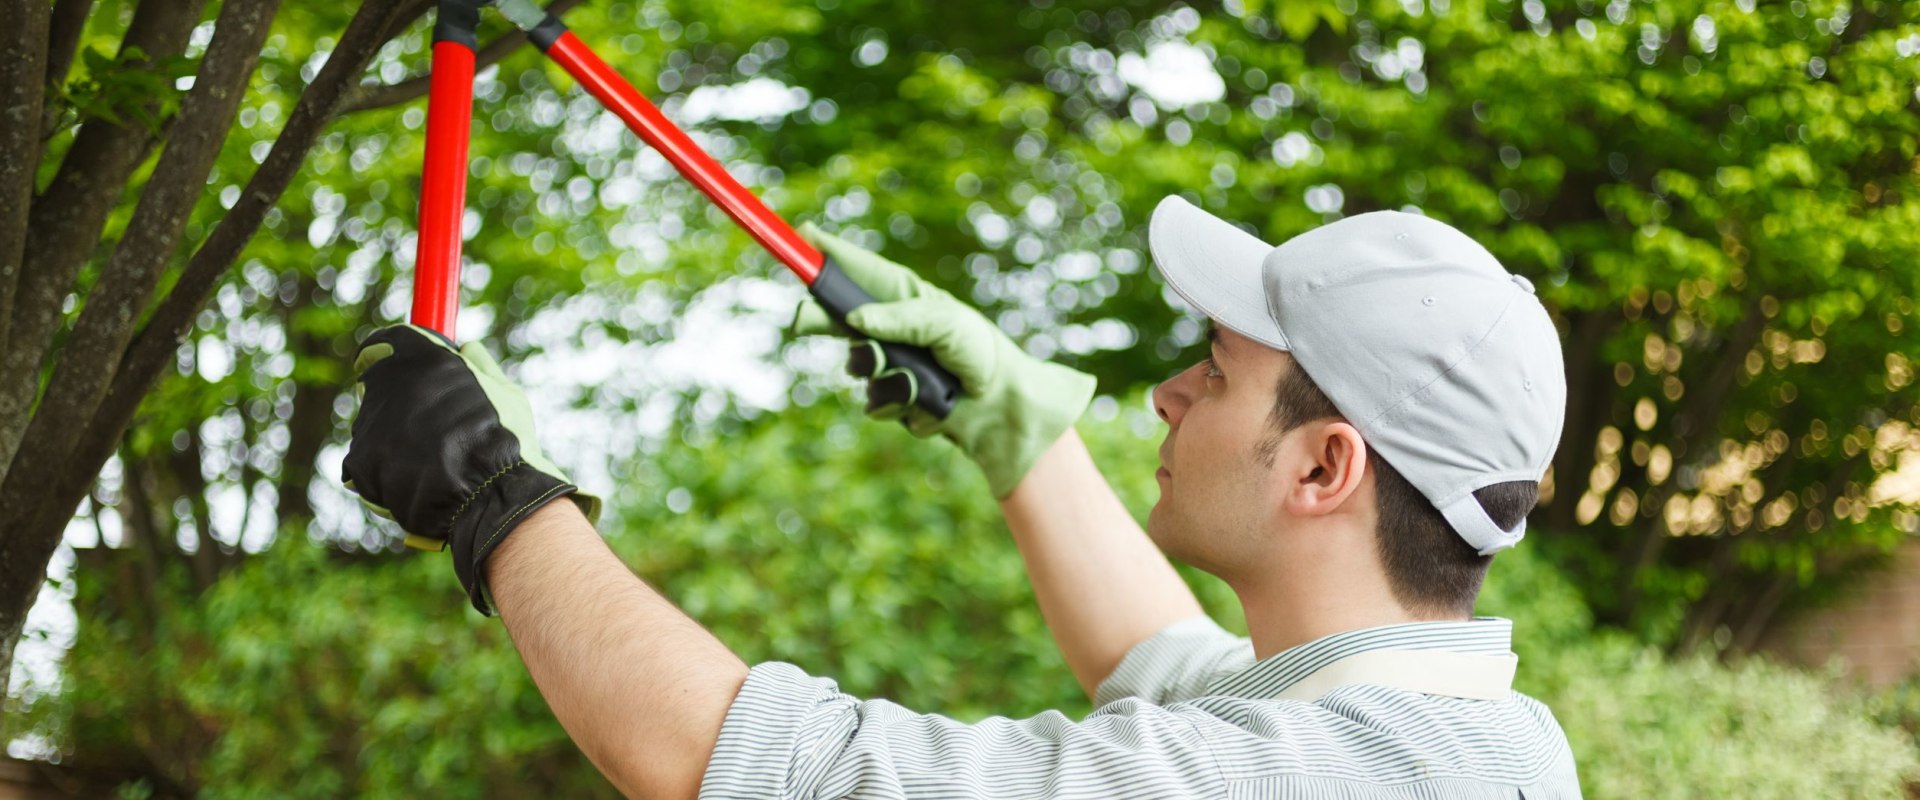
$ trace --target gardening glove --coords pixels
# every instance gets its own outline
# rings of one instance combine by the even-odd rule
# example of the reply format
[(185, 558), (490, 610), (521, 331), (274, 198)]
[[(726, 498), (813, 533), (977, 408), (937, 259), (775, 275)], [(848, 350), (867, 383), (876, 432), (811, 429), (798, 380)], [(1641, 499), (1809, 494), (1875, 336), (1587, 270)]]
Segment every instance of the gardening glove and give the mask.
[(436, 332), (409, 324), (379, 329), (364, 340), (355, 361), (361, 405), (352, 426), (350, 448), (343, 465), (343, 480), (373, 512), (399, 522), (409, 546), (431, 550), (451, 549), (456, 574), (477, 611), (492, 617), (484, 567), (487, 557), (524, 518), (551, 501), (571, 495), (590, 520), (597, 519), (600, 501), (579, 491), (539, 450), (527, 400), (477, 341), (456, 349), (450, 340)]
[[(944, 435), (980, 466), (997, 500), (1010, 494), (1043, 452), (1072, 426), (1090, 402), (1096, 383), (1092, 376), (1030, 356), (973, 307), (925, 281), (909, 269), (807, 224), (800, 226), (801, 235), (833, 259), (848, 276), (876, 299), (851, 311), (844, 320), (854, 336), (848, 372), (869, 379), (868, 415), (877, 419), (900, 419), (917, 436)], [(944, 421), (913, 403), (913, 376), (888, 365), (880, 348), (868, 338), (928, 348), (942, 367), (959, 379), (963, 393)], [(791, 331), (796, 335), (851, 332), (836, 324), (816, 302), (802, 302)]]

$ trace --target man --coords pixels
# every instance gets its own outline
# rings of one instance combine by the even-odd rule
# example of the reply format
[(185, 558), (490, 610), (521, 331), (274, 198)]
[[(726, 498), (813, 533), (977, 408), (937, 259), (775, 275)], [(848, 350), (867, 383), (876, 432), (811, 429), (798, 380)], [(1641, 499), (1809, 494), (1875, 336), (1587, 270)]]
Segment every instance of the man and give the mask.
[[(864, 335), (928, 347), (967, 392), (947, 420), (928, 417), (899, 394), (904, 377), (879, 365), (872, 412), (951, 439), (980, 465), (1004, 512), (1056, 641), (1098, 710), (1077, 723), (1056, 712), (966, 725), (880, 700), (860, 701), (786, 663), (747, 666), (617, 561), (589, 524), (596, 502), (551, 503), (576, 491), (536, 447), (524, 400), (476, 343), (457, 350), (416, 328), (392, 327), (370, 336), (359, 359), (365, 395), (344, 470), (355, 488), (415, 536), (444, 542), (476, 608), (499, 613), (554, 713), (593, 762), (629, 796), (729, 798), (948, 797), (1579, 797), (1573, 758), (1548, 709), (1511, 690), (1510, 622), (1470, 615), (1492, 554), (1517, 542), (1560, 431), (1565, 391), (1556, 332), (1530, 286), (1457, 230), (1419, 215), (1385, 211), (1337, 221), (1273, 247), (1175, 197), (1166, 199), (1151, 218), (1150, 245), (1166, 283), (1210, 320), (1211, 356), (1156, 388), (1153, 403), (1168, 426), (1157, 477), (1163, 491), (1143, 533), (1118, 502), (1071, 428), (1092, 394), (1091, 378), (1029, 357), (975, 311), (901, 267), (819, 231), (806, 235), (880, 300), (846, 319)], [(1218, 575), (1240, 595), (1252, 637), (1239, 640), (1209, 621), (1161, 551)], [(823, 328), (818, 310), (801, 315), (803, 329)]]

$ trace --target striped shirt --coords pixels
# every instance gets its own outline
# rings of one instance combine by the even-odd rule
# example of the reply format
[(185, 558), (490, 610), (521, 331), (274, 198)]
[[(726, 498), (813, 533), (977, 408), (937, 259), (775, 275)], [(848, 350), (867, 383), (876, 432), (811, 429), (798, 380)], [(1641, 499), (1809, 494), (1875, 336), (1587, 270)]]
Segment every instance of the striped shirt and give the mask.
[(1177, 623), (1133, 648), (1096, 692), (1094, 712), (1079, 722), (1052, 711), (1022, 721), (996, 717), (969, 724), (839, 692), (834, 681), (809, 676), (790, 664), (771, 662), (755, 666), (727, 715), (703, 782), (700, 798), (1409, 798), (1580, 798), (1573, 758), (1562, 730), (1544, 705), (1512, 690), (1511, 621), (1496, 618), (1394, 625), (1336, 633), (1255, 662), (1251, 644), (1202, 617)]

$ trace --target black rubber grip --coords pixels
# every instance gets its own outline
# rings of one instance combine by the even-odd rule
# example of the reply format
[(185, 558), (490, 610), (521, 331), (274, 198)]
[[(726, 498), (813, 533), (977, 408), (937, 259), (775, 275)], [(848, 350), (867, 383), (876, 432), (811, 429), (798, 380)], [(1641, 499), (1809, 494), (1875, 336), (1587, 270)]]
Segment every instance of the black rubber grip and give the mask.
[(539, 25), (526, 31), (529, 41), (544, 54), (554, 44), (561, 35), (567, 32), (568, 28), (554, 15), (548, 13)]
[(438, 4), (432, 38), (433, 42), (449, 41), (463, 44), (469, 48), (477, 50), (477, 28), (480, 16), (480, 8), (485, 4), (485, 0), (442, 0)]
[[(914, 403), (938, 419), (945, 419), (951, 412), (961, 393), (960, 381), (940, 365), (930, 351), (921, 347), (877, 340), (885, 357), (883, 371), (898, 368), (911, 372), (917, 385)], [(873, 297), (849, 277), (829, 255), (809, 289), (813, 297), (834, 320), (844, 325), (846, 315), (857, 307), (874, 301)]]

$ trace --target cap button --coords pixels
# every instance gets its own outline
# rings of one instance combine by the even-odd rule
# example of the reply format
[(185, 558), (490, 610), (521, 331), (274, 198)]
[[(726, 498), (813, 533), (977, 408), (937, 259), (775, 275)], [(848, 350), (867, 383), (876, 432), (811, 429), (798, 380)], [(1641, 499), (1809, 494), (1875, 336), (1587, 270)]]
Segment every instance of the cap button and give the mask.
[(1514, 274), (1510, 276), (1513, 282), (1531, 294), (1535, 292), (1534, 284), (1526, 277), (1518, 274)]

